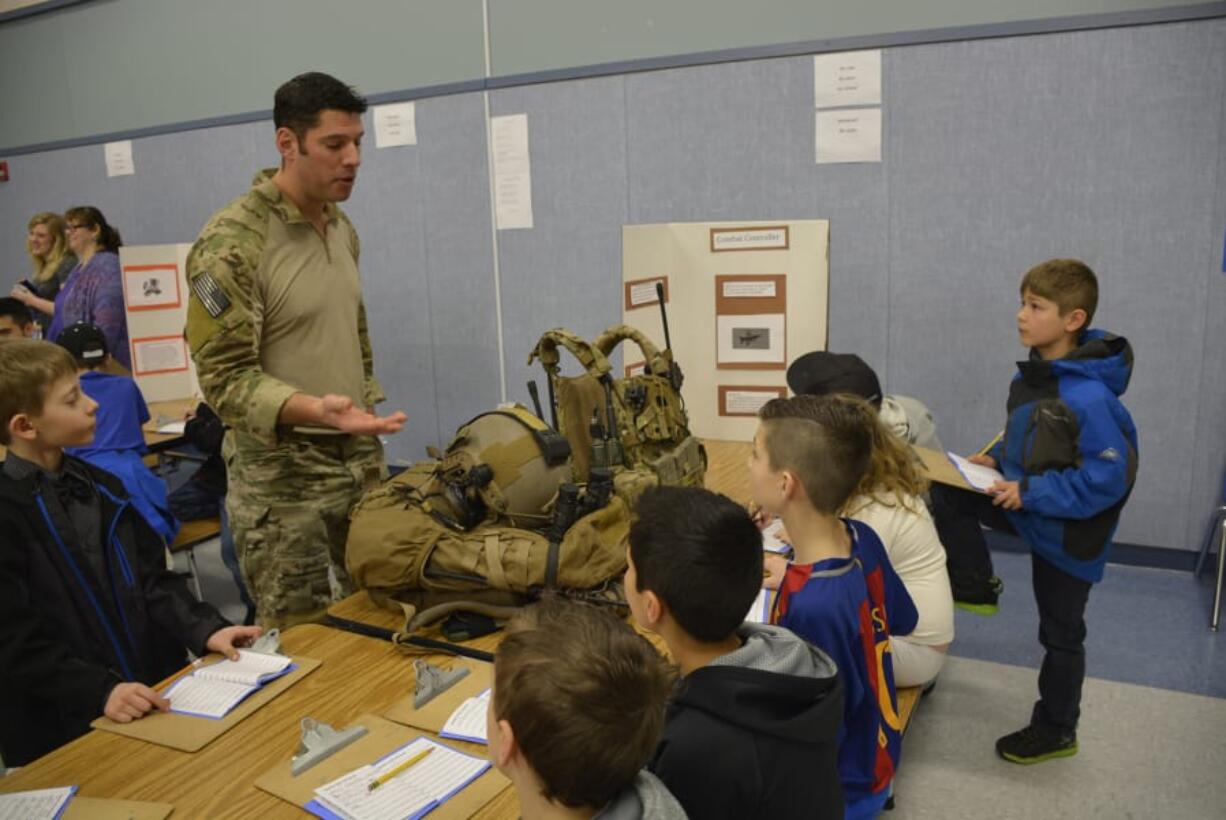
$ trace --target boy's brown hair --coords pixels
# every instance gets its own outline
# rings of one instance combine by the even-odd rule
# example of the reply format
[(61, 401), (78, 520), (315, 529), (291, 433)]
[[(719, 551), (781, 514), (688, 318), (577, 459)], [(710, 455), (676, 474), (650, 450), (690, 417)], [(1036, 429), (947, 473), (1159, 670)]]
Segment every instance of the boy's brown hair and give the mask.
[(1096, 276), (1086, 264), (1076, 259), (1050, 259), (1032, 268), (1025, 274), (1019, 289), (1023, 297), (1027, 291), (1057, 303), (1061, 317), (1065, 316), (1073, 310), (1080, 309), (1085, 310), (1086, 318), (1082, 329), (1089, 327), (1097, 306), (1098, 296), (1098, 285)]
[(495, 658), (494, 716), (510, 723), (518, 746), (541, 782), (544, 797), (571, 807), (602, 807), (629, 785), (651, 756), (663, 731), (666, 701), (676, 678), (669, 665), (646, 640), (610, 613), (591, 606), (548, 597), (514, 616)]
[(0, 444), (8, 445), (10, 441), (9, 424), (14, 416), (21, 413), (37, 416), (42, 413), (49, 390), (59, 378), (77, 375), (77, 366), (71, 355), (58, 345), (39, 340), (19, 339), (0, 343)]
[(820, 396), (802, 395), (784, 399), (772, 399), (759, 410), (766, 452), (771, 468), (776, 471), (787, 469), (796, 475), (814, 508), (820, 513), (834, 515), (854, 493), (869, 464), (872, 448), (872, 435), (856, 405), (830, 395)]

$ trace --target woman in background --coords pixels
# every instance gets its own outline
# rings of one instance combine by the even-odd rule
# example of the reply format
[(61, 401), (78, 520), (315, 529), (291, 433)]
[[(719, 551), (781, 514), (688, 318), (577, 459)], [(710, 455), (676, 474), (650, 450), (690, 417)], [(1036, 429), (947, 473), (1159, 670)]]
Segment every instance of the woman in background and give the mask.
[(10, 296), (17, 299), (34, 313), (34, 318), (45, 331), (51, 322), (55, 299), (77, 262), (76, 256), (67, 248), (64, 219), (56, 213), (42, 212), (32, 217), (28, 224), (26, 247), (34, 271), (30, 278), (12, 288)]
[(82, 206), (69, 209), (65, 214), (67, 244), (79, 261), (55, 300), (53, 319), (44, 337), (54, 342), (63, 329), (77, 322), (86, 322), (96, 325), (102, 330), (112, 357), (130, 371), (131, 366), (121, 272), (117, 251), (122, 243), (119, 233), (94, 206)]

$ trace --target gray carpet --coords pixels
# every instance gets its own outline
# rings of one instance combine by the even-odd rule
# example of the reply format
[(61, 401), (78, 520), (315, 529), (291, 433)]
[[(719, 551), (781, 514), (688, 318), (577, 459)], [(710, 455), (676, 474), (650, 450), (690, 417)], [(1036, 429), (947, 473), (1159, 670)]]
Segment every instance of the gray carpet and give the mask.
[(1037, 671), (1029, 668), (950, 657), (934, 691), (921, 702), (904, 741), (902, 765), (895, 782), (896, 810), (882, 816), (887, 820), (924, 820), (934, 818), (1226, 818), (1226, 700), (1095, 679), (1085, 681), (1077, 756), (1024, 767), (1001, 760), (994, 753), (995, 739), (1025, 725), (1036, 694)]

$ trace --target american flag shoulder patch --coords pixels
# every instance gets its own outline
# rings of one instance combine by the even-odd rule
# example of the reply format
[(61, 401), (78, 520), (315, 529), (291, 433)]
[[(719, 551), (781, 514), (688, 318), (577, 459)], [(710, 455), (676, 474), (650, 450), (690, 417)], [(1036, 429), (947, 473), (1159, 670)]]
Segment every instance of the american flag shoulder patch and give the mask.
[(209, 272), (204, 272), (192, 280), (191, 287), (193, 292), (212, 318), (216, 319), (222, 316), (231, 305), (229, 298)]

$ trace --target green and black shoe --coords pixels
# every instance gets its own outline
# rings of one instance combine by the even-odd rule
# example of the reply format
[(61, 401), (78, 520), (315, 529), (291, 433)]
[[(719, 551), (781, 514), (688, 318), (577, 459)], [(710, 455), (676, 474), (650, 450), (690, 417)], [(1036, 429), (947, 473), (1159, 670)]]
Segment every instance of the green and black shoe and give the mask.
[(997, 614), (999, 610), (998, 602), (1004, 586), (1002, 580), (993, 575), (985, 585), (977, 589), (954, 589), (954, 603), (957, 608), (980, 615), (989, 616)]
[(1020, 764), (1034, 764), (1053, 759), (1073, 756), (1078, 752), (1078, 746), (1075, 732), (1066, 732), (1055, 728), (1032, 724), (1018, 731), (1005, 736), (996, 741), (996, 750), (999, 756), (1008, 761)]

